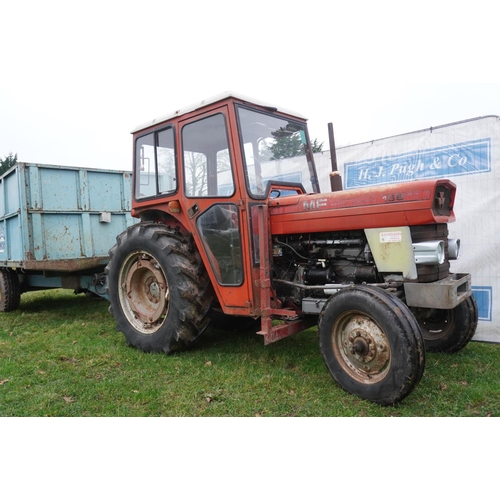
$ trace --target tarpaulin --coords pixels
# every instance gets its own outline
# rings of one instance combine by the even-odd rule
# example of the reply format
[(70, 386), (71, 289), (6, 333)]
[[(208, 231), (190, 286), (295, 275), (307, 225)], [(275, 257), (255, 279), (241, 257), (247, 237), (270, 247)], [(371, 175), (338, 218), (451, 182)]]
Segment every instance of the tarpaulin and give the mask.
[[(461, 239), (461, 255), (459, 260), (451, 262), (451, 273), (471, 273), (473, 293), (479, 308), (479, 324), (474, 340), (500, 343), (500, 116), (486, 116), (349, 146), (337, 148), (337, 163), (345, 189), (430, 178), (448, 178), (458, 186), (455, 207), (456, 222), (449, 224), (449, 237)], [(330, 151), (314, 154), (322, 192), (330, 191), (329, 174), (331, 170)]]

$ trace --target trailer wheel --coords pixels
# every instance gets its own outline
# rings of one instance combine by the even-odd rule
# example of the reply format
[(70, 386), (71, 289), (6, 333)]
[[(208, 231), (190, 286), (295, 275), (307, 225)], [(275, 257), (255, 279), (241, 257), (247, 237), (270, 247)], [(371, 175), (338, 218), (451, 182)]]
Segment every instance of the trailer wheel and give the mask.
[(342, 290), (333, 295), (326, 304), (319, 318), (319, 331), (320, 349), (327, 367), (334, 379), (347, 391), (367, 400), (383, 405), (392, 405), (408, 396), (418, 384), (423, 374), (425, 363), (425, 350), (424, 343), (418, 324), (407, 306), (399, 299), (381, 290), (365, 286), (360, 286)]
[(19, 279), (16, 272), (11, 269), (2, 268), (4, 269), (0, 269), (0, 312), (7, 312), (15, 310), (19, 307), (21, 295)]
[(454, 353), (464, 348), (469, 342), (475, 334), (478, 322), (478, 310), (476, 302), (472, 295), (452, 310), (428, 309), (424, 309), (420, 308), (415, 311), (416, 316), (424, 338), (426, 350), (430, 352), (439, 352)]
[(116, 320), (118, 329), (124, 333), (127, 344), (148, 352), (163, 352), (168, 353), (189, 347), (203, 332), (209, 324), (209, 315), (212, 299), (212, 288), (199, 254), (194, 247), (191, 239), (170, 228), (151, 223), (140, 223), (129, 228), (117, 238), (117, 243), (110, 251), (110, 261), (106, 269), (111, 303), (110, 309)]

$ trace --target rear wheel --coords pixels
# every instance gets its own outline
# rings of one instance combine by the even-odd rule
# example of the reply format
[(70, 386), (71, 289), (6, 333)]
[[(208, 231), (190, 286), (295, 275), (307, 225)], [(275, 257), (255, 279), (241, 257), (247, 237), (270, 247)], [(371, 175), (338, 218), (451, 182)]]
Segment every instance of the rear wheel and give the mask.
[(416, 310), (416, 316), (424, 338), (426, 349), (430, 352), (443, 352), (452, 353), (457, 352), (465, 347), (475, 334), (478, 322), (478, 310), (476, 302), (472, 295), (452, 310), (432, 309), (420, 309)]
[(319, 318), (320, 349), (327, 367), (333, 377), (345, 390), (362, 398), (383, 405), (394, 404), (408, 396), (418, 384), (423, 374), (425, 363), (425, 351), (423, 339), (417, 323), (407, 306), (399, 299), (378, 289), (360, 286), (342, 290), (331, 297), (325, 306)]
[(106, 269), (111, 303), (110, 310), (114, 316), (118, 327), (124, 334), (128, 343), (144, 351), (162, 351), (167, 353), (187, 348), (199, 337), (209, 324), (209, 315), (212, 299), (212, 289), (201, 259), (190, 238), (182, 235), (177, 231), (151, 223), (141, 223), (129, 228), (117, 238), (117, 243), (110, 251), (111, 259)]
[(0, 312), (7, 312), (15, 310), (19, 307), (21, 294), (19, 279), (16, 272), (11, 269), (2, 268), (0, 271)]

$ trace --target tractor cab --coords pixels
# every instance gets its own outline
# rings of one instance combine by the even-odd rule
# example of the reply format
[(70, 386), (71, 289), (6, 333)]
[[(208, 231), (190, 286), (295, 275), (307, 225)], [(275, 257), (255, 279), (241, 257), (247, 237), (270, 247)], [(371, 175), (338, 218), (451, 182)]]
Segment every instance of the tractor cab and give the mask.
[(133, 215), (144, 220), (160, 220), (192, 235), (204, 261), (223, 311), (227, 314), (261, 316), (260, 291), (254, 282), (259, 279), (261, 235), (267, 235), (265, 239), (268, 245), (269, 225), (264, 223), (259, 231), (259, 213), (270, 198), (277, 198), (320, 191), (305, 119), (300, 115), (231, 93), (226, 93), (144, 124), (134, 131), (134, 180)]
[(274, 183), (292, 185), (292, 189), (279, 191), (272, 196), (295, 193), (297, 187), (302, 186), (304, 192), (319, 192), (319, 187), (307, 131), (305, 118), (295, 113), (291, 113), (232, 93), (226, 93), (142, 125), (133, 131), (135, 156), (134, 167), (135, 176), (134, 197), (137, 210), (146, 205), (145, 200), (178, 193), (190, 198), (219, 197), (227, 198), (240, 194), (237, 183), (241, 179), (250, 198), (257, 199), (267, 198)]

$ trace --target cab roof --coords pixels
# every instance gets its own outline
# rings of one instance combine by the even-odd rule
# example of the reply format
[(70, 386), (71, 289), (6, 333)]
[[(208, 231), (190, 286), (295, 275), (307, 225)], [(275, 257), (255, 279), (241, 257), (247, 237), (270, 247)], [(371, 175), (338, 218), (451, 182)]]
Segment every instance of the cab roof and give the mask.
[(227, 91), (217, 95), (161, 116), (155, 119), (150, 120), (134, 128), (131, 132), (132, 134), (148, 128), (156, 124), (164, 122), (191, 112), (214, 103), (230, 98), (267, 108), (275, 110), (292, 116), (306, 120), (304, 116), (300, 114), (275, 105), (270, 104), (232, 91)]

